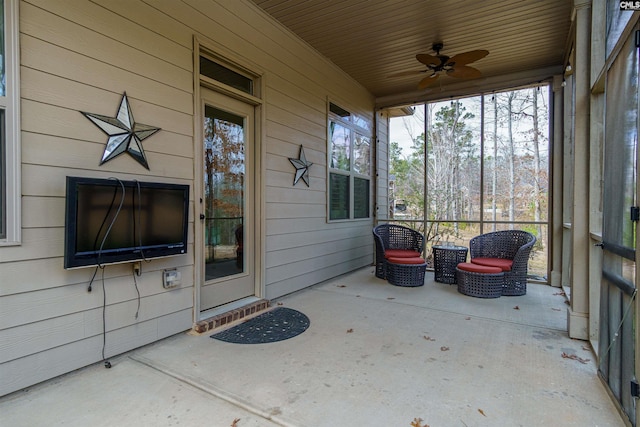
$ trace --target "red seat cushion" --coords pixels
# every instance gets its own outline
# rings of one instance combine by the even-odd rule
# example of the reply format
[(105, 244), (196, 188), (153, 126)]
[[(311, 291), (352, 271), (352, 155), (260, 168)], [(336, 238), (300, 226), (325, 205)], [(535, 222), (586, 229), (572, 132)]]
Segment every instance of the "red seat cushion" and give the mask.
[(499, 267), (482, 265), (473, 263), (459, 263), (457, 266), (458, 269), (471, 272), (493, 274), (502, 273), (503, 270)]
[(385, 252), (385, 258), (395, 257), (396, 258), (411, 258), (420, 257), (420, 253), (414, 250), (406, 249), (386, 249)]
[(392, 257), (387, 259), (388, 262), (394, 264), (421, 264), (425, 263), (425, 259), (418, 257)]
[(486, 258), (479, 257), (471, 259), (471, 263), (487, 266), (498, 267), (503, 271), (511, 271), (513, 261), (509, 259), (495, 258)]

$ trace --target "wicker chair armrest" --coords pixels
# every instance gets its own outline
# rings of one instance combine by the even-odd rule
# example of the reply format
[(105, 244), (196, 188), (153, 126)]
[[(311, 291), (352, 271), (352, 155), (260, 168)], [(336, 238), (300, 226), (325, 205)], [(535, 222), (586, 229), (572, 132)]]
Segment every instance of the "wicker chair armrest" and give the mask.
[(469, 244), (469, 254), (471, 259), (482, 256), (481, 248), (482, 246), (482, 235), (471, 238)]
[(423, 234), (419, 232), (415, 231), (414, 234), (415, 243), (413, 249), (417, 250), (421, 254), (424, 248), (424, 241), (425, 239)]
[(536, 241), (536, 237), (532, 236), (530, 241), (519, 248), (516, 253), (513, 259), (513, 263), (512, 270), (528, 269), (529, 257), (532, 249)]

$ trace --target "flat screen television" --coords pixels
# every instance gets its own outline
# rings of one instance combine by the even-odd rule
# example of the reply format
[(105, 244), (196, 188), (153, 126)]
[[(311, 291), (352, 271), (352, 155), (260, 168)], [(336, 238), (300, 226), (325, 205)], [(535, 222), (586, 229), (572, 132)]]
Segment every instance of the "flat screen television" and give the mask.
[(65, 242), (64, 267), (68, 269), (150, 259), (187, 253), (187, 244), (189, 186), (185, 185), (128, 180), (74, 177), (67, 177), (66, 186)]

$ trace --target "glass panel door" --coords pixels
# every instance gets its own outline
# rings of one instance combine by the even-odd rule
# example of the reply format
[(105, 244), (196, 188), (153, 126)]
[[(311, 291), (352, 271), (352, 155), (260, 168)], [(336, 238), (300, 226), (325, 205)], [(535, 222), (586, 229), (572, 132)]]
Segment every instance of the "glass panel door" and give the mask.
[(245, 151), (244, 118), (206, 104), (205, 108), (204, 173), (205, 244), (206, 249), (205, 262), (205, 280), (216, 279), (244, 272), (243, 250), (244, 246), (243, 228), (245, 207), (244, 202)]
[(205, 310), (252, 295), (255, 289), (253, 264), (254, 250), (248, 245), (249, 239), (253, 234), (253, 176), (252, 169), (253, 121), (253, 107), (209, 90), (203, 89), (203, 193), (201, 208), (201, 229), (203, 245), (203, 274), (204, 282), (201, 287), (201, 309)]

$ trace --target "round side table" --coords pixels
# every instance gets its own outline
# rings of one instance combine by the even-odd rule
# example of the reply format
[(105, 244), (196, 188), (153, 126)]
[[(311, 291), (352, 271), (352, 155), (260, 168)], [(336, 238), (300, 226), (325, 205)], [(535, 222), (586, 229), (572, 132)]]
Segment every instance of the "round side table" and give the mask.
[(468, 248), (463, 246), (449, 246), (437, 245), (432, 247), (433, 251), (434, 269), (434, 280), (442, 283), (453, 284), (457, 283), (456, 278), (456, 268), (459, 263), (466, 262)]

